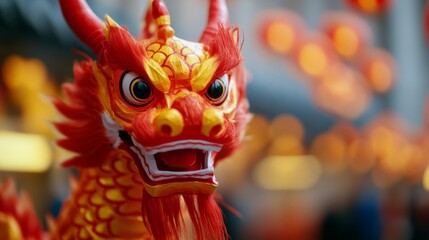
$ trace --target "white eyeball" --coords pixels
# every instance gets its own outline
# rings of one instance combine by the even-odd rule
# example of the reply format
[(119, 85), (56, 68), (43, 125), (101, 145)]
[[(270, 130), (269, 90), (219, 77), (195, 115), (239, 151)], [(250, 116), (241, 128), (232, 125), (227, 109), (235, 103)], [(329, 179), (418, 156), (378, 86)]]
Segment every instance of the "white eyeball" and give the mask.
[(224, 74), (221, 78), (218, 78), (213, 81), (208, 87), (206, 91), (206, 96), (214, 105), (218, 105), (222, 104), (225, 99), (227, 95), (228, 88), (229, 82), (229, 78), (228, 74)]
[(127, 71), (122, 74), (120, 82), (120, 88), (122, 97), (130, 104), (134, 106), (145, 106), (152, 102), (153, 98), (153, 93), (152, 88), (148, 80), (132, 72)]

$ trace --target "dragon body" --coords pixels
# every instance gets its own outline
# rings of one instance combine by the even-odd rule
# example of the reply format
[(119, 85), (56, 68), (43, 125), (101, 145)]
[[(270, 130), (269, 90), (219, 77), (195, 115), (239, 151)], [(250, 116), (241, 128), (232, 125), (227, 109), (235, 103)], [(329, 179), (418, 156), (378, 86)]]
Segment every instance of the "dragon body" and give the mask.
[(97, 56), (96, 60), (88, 59), (74, 65), (75, 82), (63, 84), (64, 100), (54, 99), (54, 105), (67, 120), (53, 124), (65, 137), (57, 142), (60, 146), (76, 153), (74, 157), (63, 164), (79, 168), (79, 179), (71, 181), (72, 193), (51, 228), (51, 239), (225, 239), (226, 233), (221, 212), (214, 199), (214, 194), (218, 185), (214, 173), (214, 167), (218, 162), (232, 153), (240, 144), (248, 117), (248, 104), (245, 92), (245, 77), (240, 50), (241, 46), (238, 29), (229, 26), (225, 2), (221, 0), (210, 0), (208, 24), (198, 42), (189, 42), (176, 37), (170, 23), (170, 17), (164, 3), (158, 0), (151, 0), (145, 18), (141, 36), (136, 38), (109, 17), (103, 22), (94, 14), (84, 0), (60, 0), (63, 15), (74, 32)]

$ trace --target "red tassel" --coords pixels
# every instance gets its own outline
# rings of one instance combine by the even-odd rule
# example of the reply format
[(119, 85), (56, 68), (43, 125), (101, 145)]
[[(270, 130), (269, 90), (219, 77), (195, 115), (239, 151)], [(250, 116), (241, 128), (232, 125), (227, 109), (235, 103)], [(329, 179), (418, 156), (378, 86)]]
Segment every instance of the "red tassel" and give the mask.
[[(170, 239), (195, 238), (201, 240), (210, 240), (214, 239), (219, 240), (227, 239), (227, 235), (226, 228), (223, 221), (222, 213), (213, 196), (214, 195), (192, 194), (176, 194), (163, 197), (151, 197), (144, 189), (142, 201), (142, 213), (144, 220), (155, 240)], [(185, 212), (183, 211), (188, 211), (192, 224), (191, 229), (194, 231), (190, 231), (189, 226), (184, 226), (184, 220)], [(183, 236), (183, 233), (194, 232), (196, 236)], [(186, 206), (181, 205), (182, 197)]]

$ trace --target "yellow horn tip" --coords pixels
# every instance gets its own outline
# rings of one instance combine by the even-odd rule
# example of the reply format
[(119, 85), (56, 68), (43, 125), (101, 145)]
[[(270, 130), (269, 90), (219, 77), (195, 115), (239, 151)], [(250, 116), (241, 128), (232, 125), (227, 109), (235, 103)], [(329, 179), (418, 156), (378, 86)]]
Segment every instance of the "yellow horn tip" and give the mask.
[(105, 18), (105, 20), (108, 25), (112, 26), (121, 27), (108, 15), (106, 15)]
[(107, 23), (103, 28), (103, 32), (105, 37), (109, 36), (109, 30), (108, 26), (120, 27), (110, 16), (106, 15), (105, 18), (105, 22)]

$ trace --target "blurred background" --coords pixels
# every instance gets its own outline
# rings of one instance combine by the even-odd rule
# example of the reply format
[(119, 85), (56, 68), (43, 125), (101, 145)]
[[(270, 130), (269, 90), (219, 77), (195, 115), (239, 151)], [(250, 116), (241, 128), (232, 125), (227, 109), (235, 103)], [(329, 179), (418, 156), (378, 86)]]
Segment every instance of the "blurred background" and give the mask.
[[(249, 74), (248, 96), (254, 117), (248, 128), (243, 147), (230, 158), (219, 164), (217, 172), (227, 225), (232, 239), (429, 239), (429, 99), (427, 95), (429, 88), (428, 47), (429, 11), (425, 0), (232, 0), (228, 2), (231, 24), (239, 25), (244, 37), (243, 53)], [(75, 49), (91, 54), (87, 48), (80, 44), (63, 19), (56, 0), (0, 0), (0, 183), (10, 176), (14, 178), (19, 189), (24, 189), (32, 196), (38, 216), (42, 219), (48, 213), (55, 215), (69, 193), (68, 176), (72, 170), (61, 169), (58, 164), (70, 154), (55, 146), (53, 133), (49, 123), (59, 118), (45, 96), (61, 96), (60, 84), (72, 80), (72, 63), (82, 58), (71, 51)], [(206, 22), (208, 0), (165, 0), (170, 12), (176, 36), (196, 42)], [(107, 13), (121, 25), (126, 25), (132, 34), (137, 33), (148, 2), (143, 0), (95, 0), (88, 3), (100, 18)], [(240, 217), (227, 210), (231, 207), (239, 211)]]

